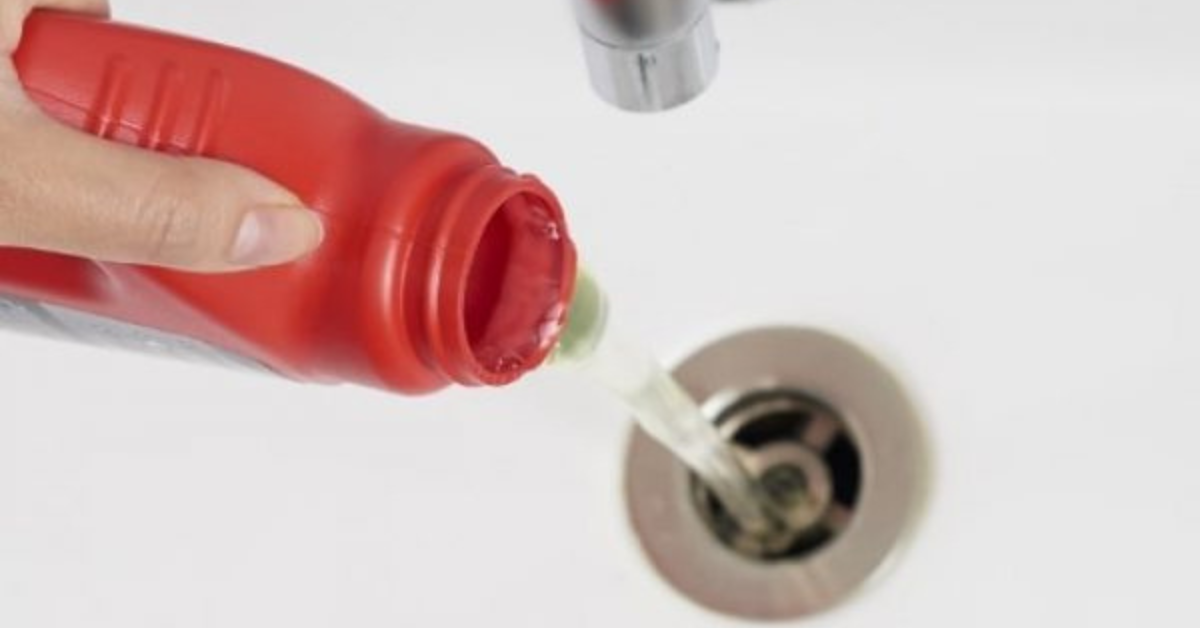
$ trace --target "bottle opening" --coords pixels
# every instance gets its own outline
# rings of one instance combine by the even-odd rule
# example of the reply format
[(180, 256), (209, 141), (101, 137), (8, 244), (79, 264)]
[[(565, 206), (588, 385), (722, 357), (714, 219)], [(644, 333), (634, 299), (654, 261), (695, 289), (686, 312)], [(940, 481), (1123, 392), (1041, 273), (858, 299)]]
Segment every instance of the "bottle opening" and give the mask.
[(573, 275), (570, 245), (560, 216), (536, 195), (522, 192), (507, 199), (491, 216), (476, 247), (471, 263), (463, 301), (463, 317), (468, 344), (487, 384), (506, 383), (539, 364), (551, 350), (561, 330)]

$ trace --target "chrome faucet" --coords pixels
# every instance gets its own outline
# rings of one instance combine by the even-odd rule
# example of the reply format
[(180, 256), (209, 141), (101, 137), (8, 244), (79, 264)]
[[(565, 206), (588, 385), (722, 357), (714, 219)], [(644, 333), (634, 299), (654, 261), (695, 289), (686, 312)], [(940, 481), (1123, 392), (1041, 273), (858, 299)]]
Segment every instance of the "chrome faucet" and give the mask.
[(710, 0), (573, 0), (582, 33), (585, 57), (593, 87), (603, 99), (622, 109), (643, 112), (666, 110), (686, 103), (704, 91), (715, 76), (718, 65), (719, 48), (710, 12)]

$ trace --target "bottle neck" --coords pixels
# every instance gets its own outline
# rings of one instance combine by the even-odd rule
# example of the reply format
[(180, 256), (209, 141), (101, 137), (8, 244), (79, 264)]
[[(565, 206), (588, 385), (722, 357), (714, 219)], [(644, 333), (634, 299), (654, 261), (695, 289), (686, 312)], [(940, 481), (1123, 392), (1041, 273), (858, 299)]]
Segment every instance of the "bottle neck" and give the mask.
[(577, 258), (565, 224), (562, 209), (552, 192), (532, 176), (520, 176), (496, 164), (473, 169), (452, 191), (432, 220), (431, 240), (425, 243), (420, 310), (421, 327), (430, 364), (454, 382), (466, 385), (504, 385), (540, 365), (552, 351), (563, 328), (574, 285)]

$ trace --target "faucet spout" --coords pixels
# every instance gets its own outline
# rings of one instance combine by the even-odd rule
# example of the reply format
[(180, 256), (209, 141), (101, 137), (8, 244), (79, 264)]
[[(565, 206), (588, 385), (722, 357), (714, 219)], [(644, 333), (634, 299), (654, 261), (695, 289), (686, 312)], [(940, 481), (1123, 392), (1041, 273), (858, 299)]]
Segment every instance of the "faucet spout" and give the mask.
[(604, 100), (622, 109), (640, 112), (663, 111), (691, 101), (706, 89), (717, 73), (719, 48), (711, 15), (709, 0), (573, 0), (582, 34), (585, 58), (593, 87)]

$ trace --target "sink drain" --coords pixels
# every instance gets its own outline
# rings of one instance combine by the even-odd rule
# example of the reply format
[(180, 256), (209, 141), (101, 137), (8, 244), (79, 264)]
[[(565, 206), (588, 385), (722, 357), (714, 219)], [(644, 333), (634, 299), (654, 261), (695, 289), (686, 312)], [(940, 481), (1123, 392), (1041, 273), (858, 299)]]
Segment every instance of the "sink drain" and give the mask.
[(749, 470), (784, 513), (786, 526), (767, 538), (744, 532), (700, 481), (649, 436), (636, 429), (630, 443), (626, 467), (626, 497), (632, 523), (641, 545), (658, 572), (680, 592), (702, 605), (730, 615), (759, 619), (781, 619), (805, 616), (830, 608), (853, 593), (885, 562), (908, 527), (923, 494), (925, 457), (920, 425), (906, 395), (886, 369), (854, 345), (822, 332), (788, 328), (758, 329), (722, 339), (687, 359), (674, 373), (681, 383), (703, 406)]
[(766, 538), (744, 532), (713, 494), (692, 474), (689, 479), (693, 502), (700, 515), (719, 541), (748, 558), (767, 561), (801, 558), (827, 545), (839, 536), (852, 519), (861, 485), (861, 463), (856, 441), (839, 415), (825, 404), (797, 391), (780, 389), (745, 394), (716, 418), (721, 435), (734, 444), (740, 459), (784, 516), (785, 527)]

